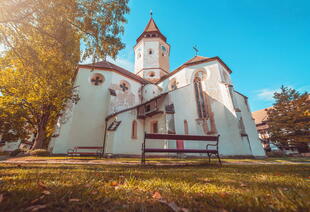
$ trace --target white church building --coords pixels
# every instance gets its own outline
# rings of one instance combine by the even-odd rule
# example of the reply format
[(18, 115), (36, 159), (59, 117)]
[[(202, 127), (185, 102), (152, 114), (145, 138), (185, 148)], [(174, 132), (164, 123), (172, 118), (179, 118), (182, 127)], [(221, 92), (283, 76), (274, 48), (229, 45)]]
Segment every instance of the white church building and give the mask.
[[(189, 60), (173, 71), (170, 71), (169, 61), (170, 47), (165, 36), (162, 34), (152, 18), (151, 18), (142, 34), (138, 38), (134, 47), (135, 59), (134, 73), (106, 61), (89, 64), (79, 65), (75, 81), (80, 98), (79, 103), (68, 105), (67, 110), (63, 116), (59, 118), (55, 134), (48, 148), (55, 154), (66, 154), (67, 150), (79, 146), (103, 146), (105, 154), (120, 155), (141, 155), (141, 146), (143, 142), (145, 132), (152, 133), (202, 135), (220, 135), (219, 142), (219, 154), (228, 156), (232, 155), (265, 156), (248, 103), (248, 98), (235, 90), (231, 78), (232, 70), (218, 57), (208, 57), (196, 56)], [(160, 141), (148, 142), (148, 146), (157, 148), (200, 149), (206, 149), (206, 142), (164, 140)]]

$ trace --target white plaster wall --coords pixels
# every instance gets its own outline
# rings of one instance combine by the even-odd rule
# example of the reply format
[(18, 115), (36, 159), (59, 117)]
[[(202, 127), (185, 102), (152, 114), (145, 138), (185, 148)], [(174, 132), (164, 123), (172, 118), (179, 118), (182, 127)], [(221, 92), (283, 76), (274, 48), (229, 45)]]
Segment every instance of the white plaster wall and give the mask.
[[(76, 146), (102, 146), (103, 142), (103, 135), (105, 123), (105, 118), (108, 112), (110, 95), (109, 96), (108, 89), (112, 80), (112, 72), (108, 71), (95, 70), (93, 71), (86, 69), (80, 69), (77, 75), (75, 86), (78, 86), (80, 98), (79, 102), (74, 106), (72, 115), (68, 122), (62, 125), (58, 137), (55, 139), (54, 144), (53, 153), (66, 153), (69, 148), (73, 148)], [(90, 83), (90, 78), (94, 73), (99, 73), (103, 75), (105, 79), (103, 85), (95, 86)]]
[(259, 139), (257, 130), (253, 119), (251, 113), (250, 108), (247, 107), (245, 103), (245, 97), (235, 92), (235, 96), (238, 103), (239, 109), (241, 110), (241, 114), (244, 122), (246, 133), (248, 134), (249, 142), (251, 147), (252, 153), (255, 156), (266, 156), (262, 145)]
[(161, 91), (160, 87), (156, 86), (158, 85), (152, 84), (148, 84), (144, 86), (142, 90), (143, 96), (143, 102), (145, 102), (159, 95), (160, 95)]
[[(226, 85), (222, 83), (221, 68), (220, 64), (215, 61), (213, 62), (201, 64), (185, 68), (159, 84), (165, 89), (163, 90), (168, 90), (169, 80), (176, 78), (179, 89), (173, 91), (169, 94), (175, 107), (176, 112), (175, 115), (175, 120), (176, 132), (183, 134), (184, 132), (184, 120), (188, 120), (189, 132), (191, 134), (203, 135), (204, 133), (201, 126), (197, 123), (196, 119), (198, 118), (195, 99), (194, 89), (191, 82), (192, 82), (194, 71), (204, 70), (207, 74), (207, 78), (203, 83), (203, 90), (205, 90), (212, 100), (211, 108), (214, 113), (215, 122), (217, 130), (220, 135), (220, 143), (219, 147), (221, 155), (251, 155), (248, 143), (243, 141), (240, 134), (237, 116), (233, 106), (232, 100)], [(194, 142), (185, 142), (185, 148), (201, 148), (205, 147), (205, 144)]]
[[(109, 88), (115, 86), (119, 89), (120, 89), (119, 84), (120, 86), (121, 81), (126, 81), (130, 84), (130, 88), (128, 92), (128, 95), (134, 95), (133, 99), (135, 100), (132, 102), (128, 101), (118, 101), (120, 100), (119, 98), (123, 98), (125, 97), (115, 96), (110, 96), (110, 106), (108, 114), (109, 113), (110, 114), (126, 109), (135, 105), (139, 104), (141, 101), (139, 97), (139, 89), (141, 88), (141, 84), (138, 82), (134, 80), (128, 78), (122, 75), (112, 72), (112, 74)], [(116, 90), (116, 94), (124, 92), (120, 90)], [(122, 103), (120, 104), (116, 103), (118, 102)], [(124, 100), (125, 99), (121, 99), (122, 100)]]
[(5, 144), (4, 145), (0, 147), (0, 152), (10, 152), (15, 150), (18, 149), (19, 146), (21, 141), (19, 139), (18, 141), (12, 142), (5, 142)]
[[(107, 131), (106, 146), (106, 148), (105, 153), (118, 154), (124, 154), (139, 155), (141, 154), (141, 150), (142, 144), (144, 137), (144, 120), (139, 119), (135, 118), (137, 117), (136, 110), (132, 110), (120, 114), (116, 117), (118, 121), (121, 121), (121, 123), (117, 129), (116, 131)], [(132, 124), (133, 120), (137, 120), (137, 138), (135, 139), (132, 138)], [(110, 121), (110, 122), (113, 121), (113, 117)]]

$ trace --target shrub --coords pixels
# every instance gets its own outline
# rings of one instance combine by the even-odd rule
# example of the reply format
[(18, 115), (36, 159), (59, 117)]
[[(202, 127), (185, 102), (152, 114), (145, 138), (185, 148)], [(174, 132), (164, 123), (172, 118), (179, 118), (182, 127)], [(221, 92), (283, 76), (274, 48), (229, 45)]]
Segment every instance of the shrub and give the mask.
[(43, 149), (37, 149), (35, 150), (30, 150), (29, 153), (30, 155), (35, 156), (49, 156), (49, 152), (47, 150)]
[(14, 157), (16, 157), (18, 154), (23, 153), (24, 153), (28, 150), (24, 149), (17, 149), (13, 150), (12, 152), (10, 152), (9, 156)]
[(287, 157), (287, 155), (282, 151), (270, 151), (272, 152), (268, 152), (266, 153), (268, 157)]

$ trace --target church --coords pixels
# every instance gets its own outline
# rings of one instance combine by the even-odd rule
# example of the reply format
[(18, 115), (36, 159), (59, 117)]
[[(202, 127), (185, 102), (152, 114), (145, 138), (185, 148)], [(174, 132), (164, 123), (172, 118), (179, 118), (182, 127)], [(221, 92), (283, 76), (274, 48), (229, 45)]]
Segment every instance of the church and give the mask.
[[(143, 32), (137, 39), (134, 48), (135, 60), (134, 71), (132, 72), (106, 61), (79, 65), (76, 75), (75, 82), (80, 99), (76, 104), (68, 104), (65, 112), (58, 120), (55, 133), (49, 145), (49, 150), (55, 154), (66, 154), (68, 149), (72, 149), (76, 146), (100, 146), (104, 148), (104, 154), (111, 155), (141, 155), (141, 148), (144, 138), (144, 133), (154, 133), (192, 135), (220, 135), (219, 142), (219, 154), (226, 156), (265, 156), (248, 103), (248, 98), (235, 90), (231, 78), (232, 70), (218, 57), (211, 57), (195, 56), (171, 72), (169, 64), (170, 46), (167, 42), (167, 38), (162, 34), (152, 16)], [(206, 142), (174, 140), (164, 140), (155, 142), (148, 142), (148, 146), (157, 148), (198, 149), (206, 149)], [(172, 156), (176, 153), (168, 153)], [(197, 156), (205, 156), (201, 154)]]

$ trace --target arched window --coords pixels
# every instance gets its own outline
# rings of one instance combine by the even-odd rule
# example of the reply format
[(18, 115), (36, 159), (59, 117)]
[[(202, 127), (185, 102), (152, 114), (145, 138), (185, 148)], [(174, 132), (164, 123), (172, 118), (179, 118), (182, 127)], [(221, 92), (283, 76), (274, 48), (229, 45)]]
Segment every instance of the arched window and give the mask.
[(176, 78), (174, 78), (170, 80), (169, 85), (168, 87), (170, 91), (173, 90), (177, 89), (178, 82), (177, 82)]
[(149, 55), (152, 55), (153, 54), (153, 50), (151, 49), (148, 50)]
[(137, 139), (137, 122), (135, 119), (132, 123), (132, 136), (130, 136), (134, 139)]
[(205, 100), (202, 88), (202, 84), (201, 82), (203, 79), (203, 74), (202, 72), (198, 72), (195, 74), (194, 81), (194, 85), (196, 101), (198, 116), (200, 118), (207, 118), (207, 113)]
[(186, 120), (184, 120), (184, 134), (187, 135), (189, 134), (188, 123), (188, 121)]

